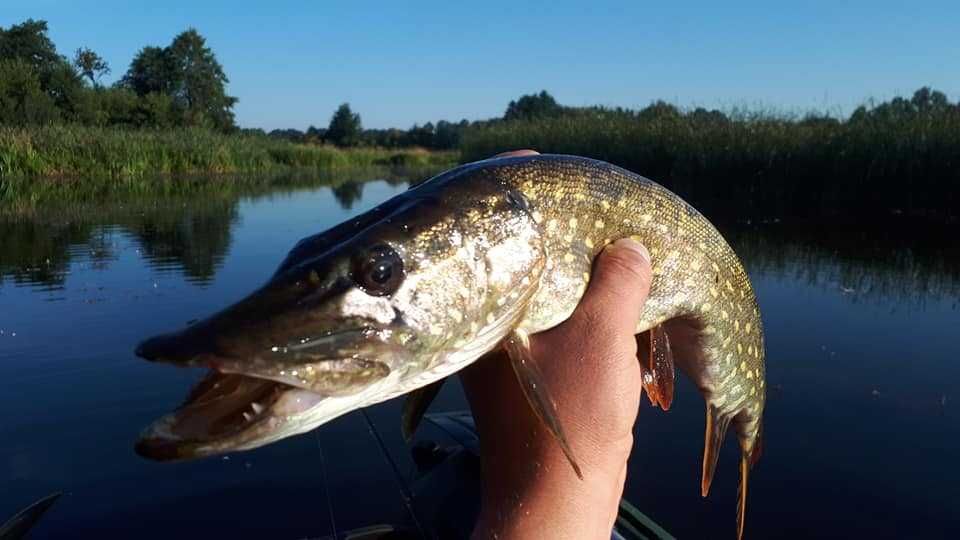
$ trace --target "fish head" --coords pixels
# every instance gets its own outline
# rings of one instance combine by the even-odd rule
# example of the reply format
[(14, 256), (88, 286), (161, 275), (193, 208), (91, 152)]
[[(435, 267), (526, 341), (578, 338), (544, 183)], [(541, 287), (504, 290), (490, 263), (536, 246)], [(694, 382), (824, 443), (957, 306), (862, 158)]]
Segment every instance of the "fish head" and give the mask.
[(504, 186), (496, 177), (468, 166), (431, 180), (350, 221), (299, 242), (266, 284), (243, 300), (183, 330), (145, 340), (136, 353), (149, 360), (211, 370), (177, 411), (159, 420), (145, 431), (136, 449), (145, 456), (158, 459), (179, 459), (259, 446), (310, 429), (348, 411), (410, 391), (448, 375), (496, 346), (522, 317), (525, 304), (537, 287), (544, 260), (540, 235), (523, 195)]

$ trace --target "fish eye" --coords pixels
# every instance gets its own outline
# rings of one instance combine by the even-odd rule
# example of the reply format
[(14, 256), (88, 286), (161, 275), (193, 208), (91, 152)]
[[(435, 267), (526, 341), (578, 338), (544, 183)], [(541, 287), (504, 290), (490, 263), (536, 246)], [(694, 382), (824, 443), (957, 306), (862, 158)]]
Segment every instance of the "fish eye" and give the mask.
[(353, 261), (352, 278), (355, 283), (368, 294), (376, 296), (385, 296), (393, 293), (403, 281), (404, 275), (403, 261), (393, 248), (387, 245), (379, 244), (365, 250)]

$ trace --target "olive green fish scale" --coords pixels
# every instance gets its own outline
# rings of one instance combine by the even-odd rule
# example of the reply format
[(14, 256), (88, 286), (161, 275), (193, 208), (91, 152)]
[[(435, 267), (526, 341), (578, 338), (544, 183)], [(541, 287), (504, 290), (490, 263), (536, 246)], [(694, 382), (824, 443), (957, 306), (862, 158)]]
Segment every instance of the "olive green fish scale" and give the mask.
[(764, 349), (762, 327), (752, 286), (738, 257), (715, 228), (701, 214), (670, 191), (646, 178), (604, 163), (578, 158), (545, 156), (538, 159), (490, 169), (506, 185), (525, 194), (531, 214), (541, 229), (547, 260), (539, 291), (530, 301), (523, 326), (533, 333), (553, 326), (569, 317), (585, 290), (594, 258), (607, 243), (630, 236), (645, 244), (651, 253), (654, 277), (647, 302), (639, 317), (638, 334), (671, 319), (690, 318), (702, 325), (702, 359), (676, 359), (701, 390), (708, 404), (716, 407), (720, 415), (732, 418), (744, 451), (751, 452), (758, 434), (765, 397)]

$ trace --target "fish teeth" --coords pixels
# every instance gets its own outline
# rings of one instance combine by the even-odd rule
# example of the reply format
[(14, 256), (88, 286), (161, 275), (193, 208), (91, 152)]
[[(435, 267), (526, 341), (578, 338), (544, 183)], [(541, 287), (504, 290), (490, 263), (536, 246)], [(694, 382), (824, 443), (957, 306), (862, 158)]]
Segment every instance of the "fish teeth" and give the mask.
[(256, 402), (251, 402), (251, 407), (255, 413), (259, 415), (259, 414), (263, 412), (264, 408), (265, 407)]
[(245, 411), (243, 412), (243, 416), (247, 422), (251, 421), (254, 417), (253, 415)]

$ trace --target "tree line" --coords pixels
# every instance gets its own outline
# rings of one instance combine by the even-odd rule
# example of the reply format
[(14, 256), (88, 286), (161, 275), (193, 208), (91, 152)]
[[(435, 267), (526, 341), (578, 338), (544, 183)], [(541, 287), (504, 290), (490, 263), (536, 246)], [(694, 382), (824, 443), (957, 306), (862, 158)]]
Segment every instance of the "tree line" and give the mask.
[(149, 46), (142, 48), (134, 57), (124, 75), (110, 87), (100, 85), (100, 79), (112, 70), (107, 62), (90, 48), (80, 47), (71, 58), (59, 53), (49, 37), (46, 21), (29, 20), (0, 30), (0, 125), (22, 126), (67, 123), (97, 126), (118, 126), (162, 128), (196, 126), (231, 132), (236, 127), (232, 109), (238, 99), (226, 94), (227, 77), (213, 52), (195, 29), (189, 29), (179, 34), (165, 47)]
[(118, 126), (144, 128), (202, 127), (228, 133), (240, 131), (301, 143), (333, 144), (342, 147), (365, 146), (396, 148), (416, 146), (432, 149), (464, 149), (464, 135), (495, 131), (503, 126), (542, 122), (537, 125), (546, 129), (552, 119), (596, 125), (598, 119), (641, 124), (683, 124), (684, 128), (776, 121), (788, 126), (849, 126), (883, 123), (899, 123), (932, 118), (954, 118), (960, 114), (960, 104), (951, 103), (943, 93), (926, 87), (917, 90), (911, 98), (896, 97), (886, 102), (861, 105), (848, 118), (816, 113), (791, 118), (744, 110), (727, 113), (700, 107), (685, 110), (659, 100), (642, 109), (612, 108), (599, 106), (575, 107), (561, 105), (546, 90), (522, 96), (508, 104), (503, 115), (492, 119), (429, 122), (406, 129), (363, 129), (360, 115), (345, 102), (335, 111), (326, 127), (310, 126), (307, 130), (279, 129), (267, 133), (260, 129), (237, 129), (233, 109), (238, 99), (227, 94), (228, 76), (203, 37), (193, 28), (176, 35), (168, 46), (146, 46), (139, 50), (120, 79), (109, 87), (99, 83), (112, 69), (92, 48), (80, 47), (71, 58), (59, 53), (49, 37), (46, 21), (30, 19), (0, 30), (0, 125), (25, 126), (65, 123), (105, 127)]

